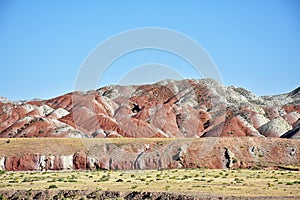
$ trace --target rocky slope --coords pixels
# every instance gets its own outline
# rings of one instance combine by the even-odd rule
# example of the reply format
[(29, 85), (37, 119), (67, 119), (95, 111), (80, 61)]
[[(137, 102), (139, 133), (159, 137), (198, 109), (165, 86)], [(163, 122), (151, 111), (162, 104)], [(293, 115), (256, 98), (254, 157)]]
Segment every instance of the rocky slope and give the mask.
[(94, 137), (101, 138), (105, 137), (166, 138), (193, 138), (219, 136), (226, 137), (238, 137), (242, 136), (300, 138), (300, 88), (289, 93), (280, 95), (259, 97), (252, 93), (242, 88), (224, 86), (211, 79), (203, 79), (201, 80), (183, 80), (179, 81), (167, 80), (150, 85), (132, 86), (109, 86), (86, 92), (75, 92), (67, 94), (48, 100), (39, 100), (16, 102), (12, 102), (4, 98), (0, 98), (0, 137), (10, 138), (25, 137), (64, 137), (79, 138)]
[(190, 168), (205, 168), (224, 169), (247, 168), (265, 168), (276, 169), (281, 168), (300, 169), (300, 140), (273, 138), (239, 137), (210, 137), (194, 139), (190, 138), (184, 139), (163, 139), (159, 138), (151, 139), (125, 139), (121, 138), (115, 139), (64, 139), (60, 138), (26, 139), (0, 139), (0, 170), (15, 171), (33, 171), (56, 170), (93, 170), (97, 169), (116, 170), (149, 169)]

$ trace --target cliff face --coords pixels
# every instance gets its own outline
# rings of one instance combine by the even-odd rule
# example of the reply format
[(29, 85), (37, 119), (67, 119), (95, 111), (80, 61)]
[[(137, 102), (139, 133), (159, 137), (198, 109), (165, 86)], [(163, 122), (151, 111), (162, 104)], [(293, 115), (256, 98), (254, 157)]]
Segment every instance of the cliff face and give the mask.
[(151, 138), (193, 138), (217, 136), (232, 137), (241, 136), (264, 137), (278, 137), (299, 138), (300, 110), (300, 100), (299, 89), (282, 95), (259, 97), (244, 89), (224, 86), (211, 79), (187, 80), (177, 81), (167, 80), (152, 85), (130, 86), (109, 86), (93, 91), (71, 93), (47, 100), (16, 102), (11, 102), (4, 98), (0, 98), (0, 137), (12, 138), (25, 137), (60, 137), (83, 138), (89, 137), (106, 138), (118, 137)]
[(107, 169), (118, 170), (141, 169), (191, 168), (215, 168), (222, 169), (245, 168), (282, 168), (292, 166), (299, 169), (300, 165), (300, 141), (296, 140), (272, 138), (238, 137), (234, 138), (220, 137), (209, 137), (211, 138), (189, 139), (112, 139), (70, 139), (66, 140), (62, 139), (12, 139), (7, 142), (7, 139), (0, 139), (1, 148), (0, 155), (0, 170), (17, 171), (24, 171), (32, 170), (36, 171), (55, 170), (64, 170)]

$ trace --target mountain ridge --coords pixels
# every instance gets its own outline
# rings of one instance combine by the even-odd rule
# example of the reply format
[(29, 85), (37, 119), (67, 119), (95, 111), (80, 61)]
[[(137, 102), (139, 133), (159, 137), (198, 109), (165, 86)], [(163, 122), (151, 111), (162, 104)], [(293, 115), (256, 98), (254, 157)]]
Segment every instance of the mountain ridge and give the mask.
[[(183, 80), (164, 80), (154, 84), (123, 86), (112, 85), (89, 91), (76, 91), (46, 100), (19, 101), (13, 102), (5, 98), (0, 98), (0, 137), (133, 137), (186, 137), (191, 138), (219, 136), (226, 137), (248, 136), (257, 137), (280, 137), (300, 124), (300, 87), (288, 93), (270, 96), (258, 96), (244, 88), (232, 86), (225, 86), (212, 79), (187, 79)], [(295, 132), (290, 138), (299, 138), (299, 130)]]

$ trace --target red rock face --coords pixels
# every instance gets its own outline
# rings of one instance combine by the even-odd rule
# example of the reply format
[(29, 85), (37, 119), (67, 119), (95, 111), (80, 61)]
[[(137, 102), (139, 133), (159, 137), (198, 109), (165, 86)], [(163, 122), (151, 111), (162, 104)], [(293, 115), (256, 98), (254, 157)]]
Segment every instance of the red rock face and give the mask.
[[(278, 168), (288, 166), (300, 167), (300, 141), (296, 140), (275, 138), (249, 137), (208, 137), (210, 138), (188, 139), (175, 139), (163, 140), (159, 139), (115, 140), (97, 140), (90, 143), (90, 139), (73, 139), (72, 143), (78, 147), (72, 154), (66, 155), (51, 151), (46, 151), (40, 148), (39, 153), (30, 153), (25, 150), (20, 149), (22, 152), (15, 151), (4, 157), (0, 157), (0, 164), (1, 170), (16, 171), (23, 171), (68, 170), (107, 169), (115, 170), (150, 169), (181, 168), (204, 168), (223, 169), (246, 168), (262, 168), (266, 167), (273, 168)], [(68, 149), (70, 144), (63, 143), (55, 148)], [(86, 150), (82, 150), (82, 142), (85, 144)], [(29, 143), (28, 148), (35, 148)], [(52, 154), (48, 157), (44, 154)], [(46, 143), (48, 139), (44, 139)]]
[(38, 154), (31, 154), (27, 155), (19, 156), (14, 156), (6, 158), (5, 163), (5, 170), (12, 171), (28, 171), (37, 170), (38, 166), (39, 156)]
[(300, 116), (300, 110), (298, 90), (286, 94), (269, 97), (259, 97), (244, 89), (233, 87), (226, 87), (210, 79), (197, 80), (163, 81), (152, 85), (132, 86), (108, 86), (95, 91), (70, 93), (48, 100), (21, 102), (0, 102), (0, 137), (106, 137), (110, 138), (115, 137), (153, 138), (158, 137), (192, 138), (217, 136), (228, 137), (280, 137), (296, 126)]
[(73, 157), (73, 162), (75, 170), (76, 169), (87, 169), (87, 155), (83, 152), (76, 152)]

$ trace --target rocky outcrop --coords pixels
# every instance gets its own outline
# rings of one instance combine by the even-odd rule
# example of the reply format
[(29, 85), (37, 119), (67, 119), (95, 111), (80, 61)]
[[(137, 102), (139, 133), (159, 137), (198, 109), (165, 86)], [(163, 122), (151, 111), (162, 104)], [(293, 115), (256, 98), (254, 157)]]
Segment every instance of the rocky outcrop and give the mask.
[(267, 137), (279, 137), (283, 135), (285, 133), (292, 129), (292, 126), (287, 123), (282, 117), (278, 117), (274, 119), (265, 124), (259, 128), (260, 133), (261, 133)]
[(52, 199), (97, 199), (101, 200), (112, 199), (137, 200), (143, 199), (154, 200), (160, 199), (163, 200), (167, 200), (171, 199), (178, 200), (212, 200), (216, 199), (231, 200), (277, 200), (292, 200), (297, 199), (297, 197), (277, 196), (255, 196), (253, 197), (249, 196), (245, 197), (241, 196), (227, 196), (208, 194), (185, 194), (166, 192), (158, 192), (136, 191), (127, 192), (109, 191), (104, 191), (96, 190), (98, 191), (80, 190), (25, 190), (19, 190), (15, 191), (1, 191), (0, 193), (4, 199), (33, 199), (37, 200)]
[[(300, 141), (287, 139), (255, 137), (238, 137), (234, 138), (222, 137), (208, 137), (210, 138), (190, 139), (120, 139), (122, 138), (112, 140), (104, 139), (43, 139), (44, 143), (52, 144), (51, 148), (44, 148), (40, 141), (32, 139), (15, 139), (8, 143), (3, 139), (0, 140), (1, 144), (0, 149), (0, 170), (17, 171), (37, 171), (60, 170), (90, 170), (98, 169), (115, 170), (150, 169), (189, 168), (215, 168), (222, 169), (245, 168), (261, 168), (265, 167), (274, 168), (292, 166), (299, 169), (300, 165)], [(26, 149), (21, 145), (25, 143), (27, 144)]]
[(242, 137), (246, 136), (257, 137), (279, 137), (295, 127), (300, 115), (300, 101), (299, 88), (287, 94), (260, 97), (242, 88), (224, 86), (211, 79), (204, 79), (200, 80), (183, 80), (179, 81), (167, 80), (150, 85), (130, 86), (109, 86), (86, 92), (74, 92), (47, 100), (40, 100), (13, 102), (1, 97), (0, 102), (0, 137), (12, 138), (25, 137), (60, 137), (83, 138), (90, 137), (111, 138), (120, 137), (149, 138), (188, 138), (211, 137)]

